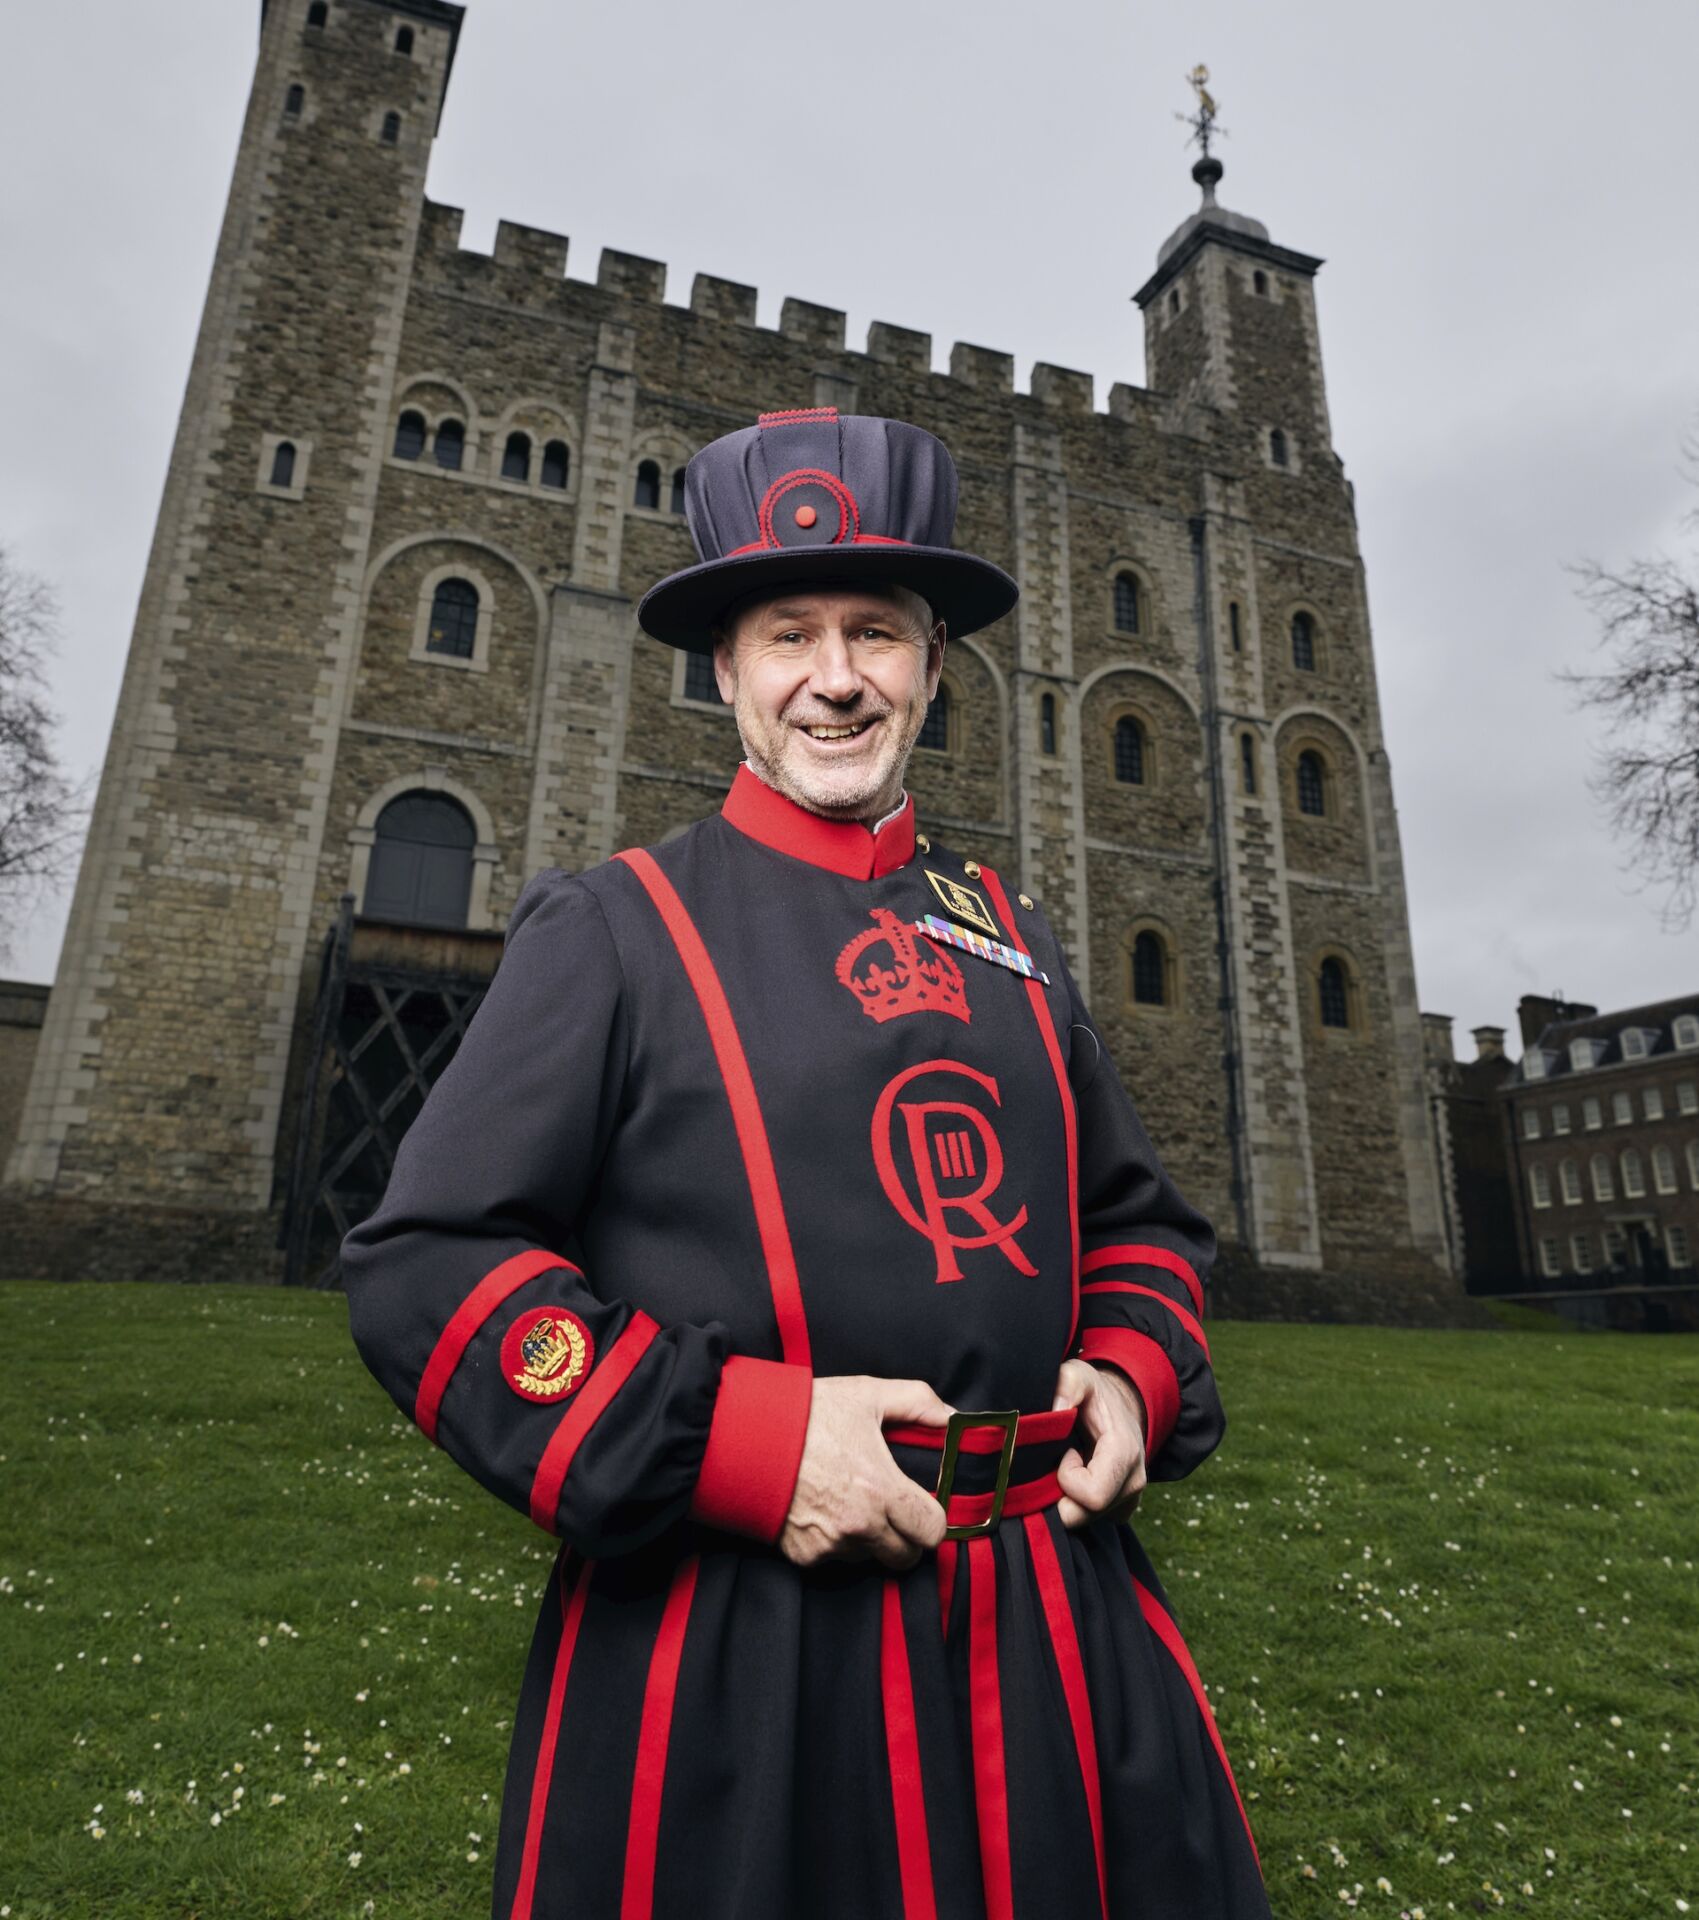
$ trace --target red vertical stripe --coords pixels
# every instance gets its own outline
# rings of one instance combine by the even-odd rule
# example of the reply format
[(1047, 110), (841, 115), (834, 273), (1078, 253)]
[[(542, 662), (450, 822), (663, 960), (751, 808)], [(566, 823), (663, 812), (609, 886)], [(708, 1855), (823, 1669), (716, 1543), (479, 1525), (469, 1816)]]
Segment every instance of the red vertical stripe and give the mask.
[(543, 1451), (534, 1479), (530, 1497), (530, 1516), (539, 1527), (552, 1532), (557, 1524), (559, 1503), (566, 1476), (581, 1442), (659, 1333), (659, 1325), (642, 1310), (635, 1310), (631, 1319), (569, 1403)]
[(1102, 1913), (1108, 1915), (1100, 1775), (1089, 1694), (1075, 1625), (1055, 1547), (1043, 1513), (1033, 1513), (1024, 1519), (1035, 1575), (1071, 1721), (1091, 1825)]
[(966, 1132), (956, 1135), (959, 1144), (963, 1163), (963, 1172), (966, 1177), (974, 1177), (976, 1170), (971, 1138)]
[(1139, 1603), (1147, 1622), (1171, 1653), (1184, 1674), (1202, 1715), (1205, 1726), (1238, 1805), (1248, 1840), (1260, 1871), (1260, 1861), (1248, 1818), (1221, 1739), (1214, 1715), (1197, 1670), (1176, 1623), (1153, 1593), (1133, 1575), (1133, 1582)]
[(959, 1542), (946, 1540), (937, 1548), (937, 1570), (942, 1634), (947, 1638), (951, 1606), (961, 1549)]
[[(1076, 1106), (1054, 1025), (1050, 1015), (1043, 986), (1035, 979), (1025, 981), (1026, 989), (1058, 1087), (1064, 1126), (1069, 1214), (1072, 1255), (1070, 1264), (1071, 1316), (1067, 1347), (1071, 1352), (1079, 1318), (1080, 1234), (1078, 1202), (1078, 1151)], [(1020, 937), (1001, 879), (988, 867), (981, 866), (981, 875), (1014, 948), (1030, 959), (1030, 952)]]
[(563, 1624), (553, 1668), (527, 1818), (518, 1884), (510, 1920), (531, 1920), (542, 1833), (566, 1687), (580, 1622), (596, 1563), (580, 1561), (577, 1580), (569, 1599), (566, 1590), (566, 1572), (575, 1555), (565, 1548), (558, 1563)]
[(658, 1833), (670, 1730), (687, 1621), (699, 1567), (699, 1555), (691, 1554), (680, 1561), (673, 1575), (650, 1664), (643, 1703), (630, 1812), (620, 1920), (649, 1920), (652, 1913)]
[(884, 1576), (881, 1642), (881, 1679), (903, 1905), (904, 1920), (937, 1920), (913, 1692), (899, 1586), (895, 1576)]
[(1014, 1920), (1007, 1784), (998, 1658), (994, 1548), (988, 1536), (968, 1538), (970, 1629), (969, 1654), (971, 1715), (976, 1804), (987, 1920)]
[(434, 1441), (442, 1397), (470, 1342), (492, 1313), (519, 1288), (547, 1270), (562, 1269), (582, 1279), (580, 1271), (560, 1256), (543, 1248), (530, 1248), (500, 1263), (480, 1280), (451, 1316), (432, 1352), (421, 1377), (413, 1416), (426, 1437)]
[(730, 1106), (754, 1206), (785, 1364), (811, 1366), (810, 1349), (799, 1279), (769, 1141), (754, 1084), (723, 986), (699, 933), (677, 893), (652, 857), (643, 850), (629, 850), (618, 855), (634, 872), (651, 899), (677, 949), (703, 1013)]

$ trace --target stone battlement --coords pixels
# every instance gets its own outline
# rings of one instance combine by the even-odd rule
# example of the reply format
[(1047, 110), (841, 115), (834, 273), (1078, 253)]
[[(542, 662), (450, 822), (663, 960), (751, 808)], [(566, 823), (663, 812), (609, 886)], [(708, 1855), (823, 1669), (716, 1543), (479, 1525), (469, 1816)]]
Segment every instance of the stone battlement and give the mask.
[[(593, 294), (664, 307), (716, 325), (742, 326), (779, 336), (820, 354), (870, 360), (916, 378), (953, 381), (987, 395), (1029, 399), (1054, 413), (1154, 424), (1158, 402), (1151, 390), (1129, 383), (1112, 384), (1105, 408), (1096, 407), (1094, 375), (1042, 362), (1035, 363), (1027, 393), (1016, 394), (1013, 354), (959, 341), (950, 346), (947, 374), (933, 370), (931, 333), (877, 320), (868, 326), (864, 348), (848, 346), (846, 312), (791, 296), (784, 298), (776, 330), (757, 326), (758, 288), (701, 272), (695, 275), (687, 305), (665, 301), (667, 268), (664, 262), (604, 247), (593, 282), (567, 276), (568, 237), (504, 220), (499, 222), (490, 254), (459, 245), (464, 210), (427, 201), (420, 243), (420, 265), (468, 292), (487, 275), (521, 275), (528, 283), (521, 304), (534, 300), (578, 302)], [(521, 290), (505, 283), (501, 291), (510, 298)]]

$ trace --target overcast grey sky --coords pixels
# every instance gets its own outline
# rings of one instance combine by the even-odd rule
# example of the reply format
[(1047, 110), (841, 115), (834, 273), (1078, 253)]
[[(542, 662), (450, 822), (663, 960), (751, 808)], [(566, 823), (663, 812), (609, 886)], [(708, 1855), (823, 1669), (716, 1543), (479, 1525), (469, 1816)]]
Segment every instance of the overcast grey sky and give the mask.
[[(1384, 716), (1406, 860), (1421, 1006), (1453, 1015), (1462, 1055), (1473, 1025), (1513, 1025), (1521, 992), (1558, 990), (1612, 1009), (1699, 988), (1699, 930), (1665, 933), (1583, 784), (1597, 725), (1549, 675), (1598, 662), (1567, 564), (1699, 547), (1680, 522), (1699, 497), (1681, 476), (1681, 438), (1699, 410), (1699, 301), (1693, 77), (1699, 66), (1699, 10), (1688, 0), (1553, 5), (1532, 0), (1431, 0), (1424, 7), (1205, 0), (1165, 6), (1086, 0), (865, 0), (857, 7), (471, 0), (428, 190), (467, 211), (463, 244), (488, 248), (500, 216), (570, 234), (569, 274), (592, 279), (604, 244), (669, 262), (668, 299), (683, 302), (698, 269), (760, 286), (763, 325), (789, 294), (847, 309), (852, 347), (875, 317), (930, 332), (940, 367), (957, 338), (1015, 353), (1021, 386), (1034, 359), (1092, 371), (1101, 406), (1113, 381), (1144, 378), (1135, 290), (1196, 198), (1180, 123), (1190, 66), (1207, 61), (1225, 125), (1223, 203), (1266, 221), (1275, 241), (1325, 257), (1317, 294), (1336, 445), (1356, 485)], [(54, 685), (73, 771), (102, 758), (252, 71), (259, 0), (93, 1), (12, 12), (0, 85), (0, 370), (0, 539), (61, 591), (65, 633)], [(6, 972), (52, 979), (69, 890), (25, 934)]]

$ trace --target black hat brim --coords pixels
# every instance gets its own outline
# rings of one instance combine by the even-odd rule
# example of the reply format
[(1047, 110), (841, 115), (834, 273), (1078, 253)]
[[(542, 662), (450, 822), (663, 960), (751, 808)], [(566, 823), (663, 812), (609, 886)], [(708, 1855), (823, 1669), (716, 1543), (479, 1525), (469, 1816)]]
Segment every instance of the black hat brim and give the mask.
[(711, 627), (732, 603), (761, 591), (791, 585), (811, 590), (836, 581), (854, 585), (896, 584), (918, 593), (945, 624), (947, 637), (960, 637), (984, 628), (1011, 610), (1020, 596), (1016, 581), (994, 564), (954, 548), (872, 544), (777, 548), (705, 562), (666, 577), (644, 595), (637, 608), (640, 626), (652, 637), (683, 650), (707, 653), (713, 649)]

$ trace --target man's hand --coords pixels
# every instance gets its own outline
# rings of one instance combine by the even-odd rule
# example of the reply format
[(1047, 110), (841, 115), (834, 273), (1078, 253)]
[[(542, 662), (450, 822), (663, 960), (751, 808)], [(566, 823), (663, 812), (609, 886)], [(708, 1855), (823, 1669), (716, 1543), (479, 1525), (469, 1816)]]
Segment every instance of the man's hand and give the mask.
[(1077, 1529), (1100, 1520), (1123, 1522), (1129, 1518), (1147, 1481), (1145, 1453), (1145, 1412), (1141, 1396), (1126, 1377), (1112, 1368), (1073, 1359), (1063, 1362), (1056, 1389), (1054, 1407), (1079, 1406), (1079, 1422), (1092, 1444), (1090, 1462), (1083, 1460), (1078, 1447), (1070, 1447), (1056, 1471), (1063, 1495), (1056, 1508), (1065, 1528)]
[(806, 1566), (827, 1558), (874, 1558), (896, 1571), (915, 1565), (923, 1551), (942, 1542), (946, 1524), (944, 1508), (931, 1493), (900, 1470), (881, 1431), (884, 1422), (914, 1422), (943, 1428), (953, 1410), (923, 1381), (858, 1375), (816, 1378), (799, 1471), (789, 1512), (776, 1544), (796, 1564)]

